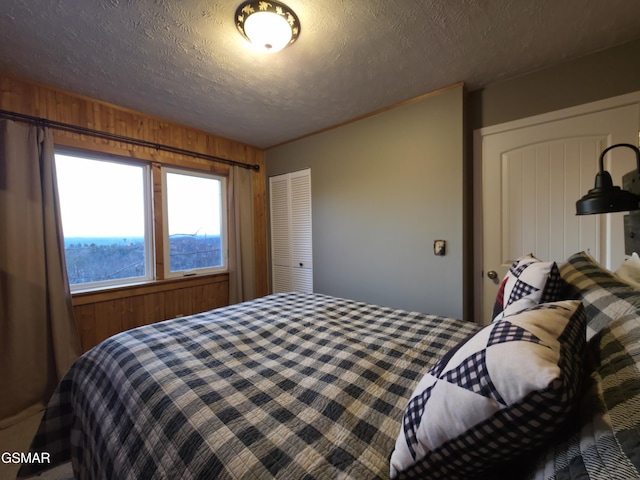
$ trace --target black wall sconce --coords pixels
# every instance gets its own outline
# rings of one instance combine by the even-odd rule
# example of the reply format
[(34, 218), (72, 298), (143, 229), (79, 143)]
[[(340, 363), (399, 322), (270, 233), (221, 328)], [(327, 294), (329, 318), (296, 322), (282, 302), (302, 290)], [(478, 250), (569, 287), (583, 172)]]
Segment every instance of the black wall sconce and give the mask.
[[(627, 211), (631, 211), (640, 209), (640, 195), (613, 185), (612, 178), (608, 171), (604, 170), (604, 158), (607, 152), (618, 147), (625, 147), (630, 148), (635, 151), (637, 164), (636, 171), (628, 173), (637, 179), (640, 178), (640, 149), (632, 144), (621, 143), (613, 145), (605, 149), (601, 154), (599, 158), (599, 171), (596, 176), (594, 189), (592, 189), (576, 203), (576, 215), (583, 215), (616, 212)], [(637, 184), (639, 182), (631, 182)]]

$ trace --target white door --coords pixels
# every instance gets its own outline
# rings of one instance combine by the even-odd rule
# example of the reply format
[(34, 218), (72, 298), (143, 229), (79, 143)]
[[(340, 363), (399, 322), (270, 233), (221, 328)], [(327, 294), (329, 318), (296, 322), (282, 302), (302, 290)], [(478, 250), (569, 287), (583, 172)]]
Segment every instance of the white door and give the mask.
[(290, 211), (290, 197), (289, 178), (287, 174), (269, 178), (270, 188), (270, 208), (272, 287), (273, 293), (292, 291), (291, 268), (291, 244)]
[(293, 291), (313, 292), (311, 189), (311, 181), (310, 170), (306, 170), (270, 177), (270, 199), (272, 282), (273, 293)]
[[(640, 124), (640, 94), (632, 94), (604, 101), (476, 131), (476, 155), (480, 153), (482, 160), (482, 175), (481, 224), (476, 226), (476, 235), (482, 230), (481, 252), (476, 251), (476, 256), (482, 258), (482, 265), (476, 264), (476, 317), (480, 315), (484, 324), (490, 322), (493, 305), (499, 284), (511, 263), (522, 254), (532, 253), (542, 260), (554, 260), (559, 263), (574, 253), (587, 250), (607, 268), (616, 269), (624, 259), (623, 213), (582, 216), (575, 216), (575, 203), (593, 187), (600, 153), (608, 146), (619, 143), (637, 144)], [(611, 151), (606, 157), (605, 168), (611, 173), (616, 185), (621, 185), (622, 175), (636, 168), (635, 156), (629, 148), (619, 148)]]
[(312, 242), (312, 220), (311, 197), (311, 176), (310, 169), (290, 173), (291, 199), (291, 234), (292, 284), (293, 290), (312, 293), (313, 287)]

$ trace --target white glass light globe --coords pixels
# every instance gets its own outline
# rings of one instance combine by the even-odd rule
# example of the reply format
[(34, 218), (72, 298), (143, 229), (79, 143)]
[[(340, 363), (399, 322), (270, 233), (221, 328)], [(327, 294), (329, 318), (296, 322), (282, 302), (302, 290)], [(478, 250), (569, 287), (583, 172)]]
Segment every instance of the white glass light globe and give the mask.
[(271, 53), (281, 50), (291, 41), (292, 35), (292, 31), (290, 25), (284, 17), (275, 13), (267, 12), (257, 12), (250, 15), (244, 22), (244, 30), (246, 35), (254, 46), (260, 50)]

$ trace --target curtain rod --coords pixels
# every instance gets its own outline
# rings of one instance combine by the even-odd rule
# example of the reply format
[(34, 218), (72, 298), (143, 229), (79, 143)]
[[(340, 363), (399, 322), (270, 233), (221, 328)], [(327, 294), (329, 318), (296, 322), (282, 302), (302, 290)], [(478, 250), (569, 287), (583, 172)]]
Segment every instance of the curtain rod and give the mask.
[(209, 160), (216, 162), (237, 166), (258, 171), (261, 167), (257, 164), (248, 164), (210, 155), (195, 152), (179, 148), (161, 144), (91, 129), (37, 117), (4, 110), (0, 110), (0, 117), (42, 126), (74, 133), (87, 135), (127, 143), (138, 146), (147, 147), (167, 152), (181, 154)]

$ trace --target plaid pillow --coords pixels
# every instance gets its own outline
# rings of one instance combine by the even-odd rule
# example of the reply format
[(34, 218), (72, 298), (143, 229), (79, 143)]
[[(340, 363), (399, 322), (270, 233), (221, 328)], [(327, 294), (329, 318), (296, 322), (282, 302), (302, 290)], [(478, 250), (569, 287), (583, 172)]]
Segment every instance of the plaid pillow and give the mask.
[(526, 452), (541, 445), (555, 433), (569, 413), (579, 387), (585, 347), (585, 312), (581, 302), (573, 300), (538, 305), (485, 327), (436, 364), (420, 381), (406, 408), (400, 433), (390, 460), (391, 478), (467, 479), (514, 459)]
[(537, 304), (557, 301), (561, 299), (562, 282), (558, 268), (555, 262), (542, 262), (531, 254), (519, 258), (512, 264), (499, 289), (493, 311), (493, 321), (499, 320), (505, 316), (516, 313)]
[(586, 252), (580, 252), (569, 257), (566, 262), (560, 265), (559, 269), (562, 279), (567, 285), (569, 290), (567, 298), (575, 298), (581, 300), (585, 307), (587, 318), (587, 340), (591, 338), (614, 319), (635, 311), (640, 308), (640, 291), (622, 281), (611, 272), (603, 267)]

